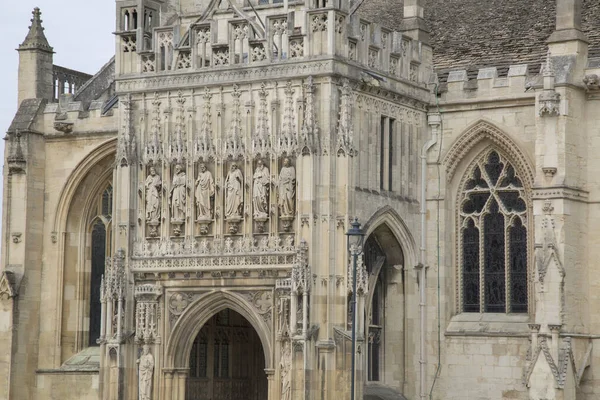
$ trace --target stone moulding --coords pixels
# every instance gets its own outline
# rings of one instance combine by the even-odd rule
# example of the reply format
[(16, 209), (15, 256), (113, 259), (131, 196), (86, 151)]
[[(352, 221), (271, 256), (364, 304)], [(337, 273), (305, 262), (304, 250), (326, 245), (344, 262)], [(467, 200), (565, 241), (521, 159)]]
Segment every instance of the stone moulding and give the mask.
[(146, 272), (180, 270), (188, 270), (193, 271), (200, 270), (232, 270), (237, 269), (241, 266), (252, 269), (261, 269), (266, 265), (273, 266), (277, 265), (284, 269), (291, 269), (295, 261), (296, 257), (295, 253), (271, 255), (264, 254), (242, 255), (190, 257), (150, 258), (152, 259), (132, 258), (130, 262), (130, 268), (132, 272)]
[(442, 162), (445, 165), (447, 174), (447, 181), (451, 180), (459, 164), (478, 143), (487, 139), (493, 143), (493, 145), (506, 154), (513, 163), (521, 175), (525, 180), (525, 184), (528, 192), (532, 188), (535, 178), (533, 171), (532, 164), (520, 149), (516, 142), (505, 133), (491, 123), (484, 121), (479, 121), (468, 129), (455, 140)]

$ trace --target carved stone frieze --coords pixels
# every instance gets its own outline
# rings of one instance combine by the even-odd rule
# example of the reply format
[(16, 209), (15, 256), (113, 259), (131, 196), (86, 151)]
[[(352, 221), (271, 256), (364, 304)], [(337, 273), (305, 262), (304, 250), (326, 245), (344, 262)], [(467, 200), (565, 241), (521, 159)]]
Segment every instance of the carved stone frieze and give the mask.
[(257, 291), (255, 292), (249, 292), (245, 294), (245, 295), (248, 300), (254, 307), (256, 311), (262, 318), (267, 324), (267, 326), (271, 326), (272, 319), (273, 305), (273, 295), (272, 291)]
[(160, 307), (158, 300), (162, 293), (162, 287), (158, 285), (147, 284), (143, 284), (135, 287), (136, 311), (136, 342), (141, 343), (159, 343), (161, 339), (159, 333)]
[(202, 87), (214, 83), (231, 84), (248, 79), (256, 79), (264, 80), (264, 76), (275, 76), (285, 78), (296, 78), (303, 75), (313, 75), (316, 73), (333, 73), (333, 61), (300, 62), (289, 62), (284, 65), (263, 66), (252, 68), (233, 68), (229, 70), (225, 69), (218, 71), (207, 71), (203, 73), (200, 70), (198, 74), (186, 76), (148, 77), (137, 79), (125, 80), (117, 82), (117, 91), (154, 90), (172, 88), (179, 88)]
[(15, 285), (15, 278), (12, 272), (8, 271), (3, 271), (0, 275), (0, 300), (8, 300), (17, 296), (17, 291)]
[(116, 161), (118, 166), (128, 166), (135, 161), (136, 153), (137, 155), (136, 149), (135, 134), (133, 130), (133, 102), (130, 94), (123, 99), (121, 99), (122, 109), (122, 125), (118, 140)]

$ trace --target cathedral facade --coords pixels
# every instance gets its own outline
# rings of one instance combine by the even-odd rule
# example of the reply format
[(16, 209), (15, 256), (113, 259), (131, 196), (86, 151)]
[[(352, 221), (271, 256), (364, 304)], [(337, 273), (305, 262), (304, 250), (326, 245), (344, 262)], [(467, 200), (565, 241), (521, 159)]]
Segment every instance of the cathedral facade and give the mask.
[[(595, 155), (600, 146), (600, 40), (599, 7), (588, 0), (541, 0), (547, 7), (529, 14), (534, 32), (520, 41), (497, 27), (511, 25), (509, 12), (495, 17), (497, 38), (460, 48), (455, 39), (477, 31), (477, 20), (459, 18), (469, 11), (465, 0), (452, 0), (440, 8), (434, 1), (324, 0), (116, 0), (115, 56), (93, 76), (52, 64), (54, 51), (44, 35), (40, 10), (35, 8), (27, 36), (19, 48), (19, 109), (5, 137), (2, 260), (0, 267), (0, 349), (0, 399), (187, 400), (475, 399), (592, 400), (600, 395), (596, 292), (599, 233), (594, 227), (600, 216), (600, 178)], [(359, 223), (362, 235), (358, 244), (349, 244)]]

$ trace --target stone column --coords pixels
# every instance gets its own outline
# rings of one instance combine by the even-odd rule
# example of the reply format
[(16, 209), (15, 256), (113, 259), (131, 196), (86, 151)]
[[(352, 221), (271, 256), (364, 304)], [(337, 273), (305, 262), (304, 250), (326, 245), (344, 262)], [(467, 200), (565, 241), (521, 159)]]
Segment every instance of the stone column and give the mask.
[(174, 400), (173, 397), (173, 371), (171, 370), (165, 370), (164, 373), (164, 383), (165, 381), (163, 399), (166, 400)]
[(265, 369), (265, 372), (267, 376), (268, 384), (268, 400), (276, 400), (278, 397), (278, 388), (275, 381), (275, 369)]

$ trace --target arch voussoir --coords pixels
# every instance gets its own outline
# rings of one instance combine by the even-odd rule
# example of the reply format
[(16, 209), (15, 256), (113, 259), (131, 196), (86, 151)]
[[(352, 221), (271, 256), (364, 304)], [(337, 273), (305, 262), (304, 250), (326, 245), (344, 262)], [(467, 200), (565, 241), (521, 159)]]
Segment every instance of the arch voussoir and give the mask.
[(273, 346), (271, 340), (270, 328), (254, 308), (241, 294), (226, 290), (218, 290), (203, 295), (191, 304), (181, 316), (175, 325), (166, 346), (165, 369), (189, 369), (189, 356), (194, 340), (203, 326), (207, 323), (212, 316), (225, 309), (230, 309), (242, 315), (252, 326), (256, 331), (260, 339), (264, 352), (266, 368), (272, 368), (273, 352)]

